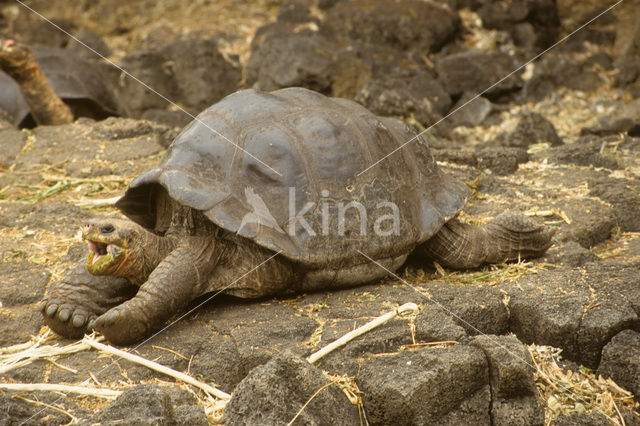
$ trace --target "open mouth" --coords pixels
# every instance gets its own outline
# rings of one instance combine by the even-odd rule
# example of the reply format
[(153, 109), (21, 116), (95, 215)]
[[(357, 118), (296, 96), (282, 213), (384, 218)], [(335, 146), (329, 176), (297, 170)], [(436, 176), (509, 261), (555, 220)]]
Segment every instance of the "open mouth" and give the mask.
[(88, 240), (88, 245), (93, 255), (90, 259), (92, 265), (99, 261), (103, 257), (110, 253), (110, 249), (109, 251), (110, 246), (105, 243), (103, 243), (96, 241)]

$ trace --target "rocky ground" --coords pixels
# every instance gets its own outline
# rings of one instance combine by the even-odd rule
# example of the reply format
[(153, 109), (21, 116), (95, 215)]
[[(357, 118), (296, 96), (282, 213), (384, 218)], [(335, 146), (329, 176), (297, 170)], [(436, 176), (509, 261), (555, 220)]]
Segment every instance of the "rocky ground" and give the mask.
[[(119, 214), (111, 205), (132, 178), (159, 163), (172, 139), (189, 119), (177, 106), (194, 113), (241, 87), (255, 87), (267, 90), (296, 85), (357, 100), (378, 114), (400, 116), (421, 130), (428, 127), (433, 151), (444, 171), (466, 182), (475, 193), (462, 214), (466, 221), (483, 223), (508, 208), (519, 210), (555, 229), (554, 245), (544, 258), (459, 273), (411, 261), (396, 278), (357, 288), (301, 295), (295, 298), (246, 301), (218, 295), (150, 341), (131, 349), (137, 354), (210, 383), (233, 395), (224, 410), (196, 390), (140, 365), (89, 350), (34, 361), (1, 373), (0, 384), (81, 383), (125, 392), (115, 400), (39, 391), (0, 391), (0, 424), (128, 423), (199, 424), (221, 420), (228, 424), (285, 424), (296, 416), (296, 424), (640, 424), (636, 399), (640, 396), (640, 41), (640, 3), (627, 0), (534, 62), (492, 87), (520, 65), (598, 14), (609, 2), (449, 0), (445, 2), (353, 0), (269, 2), (195, 1), (185, 8), (176, 0), (153, 2), (80, 1), (60, 7), (38, 0), (27, 4), (106, 48), (110, 58), (173, 100), (173, 106), (103, 63), (95, 63), (112, 89), (120, 116), (97, 121), (82, 117), (68, 125), (19, 129), (4, 120), (0, 137), (0, 346), (17, 345), (46, 334), (37, 305), (49, 286), (86, 258), (86, 246), (77, 238), (80, 225), (90, 217)], [(26, 42), (83, 51), (16, 3), (3, 2), (3, 30)], [(312, 365), (303, 358), (359, 326), (407, 301), (420, 306), (417, 316), (397, 318), (351, 342)], [(74, 343), (50, 335), (46, 345)], [(0, 350), (0, 369), (5, 363), (14, 351)]]

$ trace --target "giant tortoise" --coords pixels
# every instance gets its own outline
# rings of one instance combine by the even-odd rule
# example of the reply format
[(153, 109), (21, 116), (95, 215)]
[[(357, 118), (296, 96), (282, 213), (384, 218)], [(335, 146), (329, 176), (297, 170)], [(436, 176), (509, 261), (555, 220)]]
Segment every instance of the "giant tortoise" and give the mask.
[(12, 116), (13, 124), (20, 127), (32, 127), (36, 124), (63, 124), (73, 121), (73, 117), (89, 117), (95, 119), (102, 119), (117, 113), (117, 103), (107, 82), (99, 69), (99, 63), (89, 61), (68, 50), (42, 46), (27, 47), (16, 43), (12, 40), (0, 40), (0, 108), (6, 111)]
[[(101, 219), (84, 225), (82, 233), (90, 249), (86, 268), (79, 268), (53, 287), (41, 306), (46, 323), (59, 333), (73, 337), (88, 328), (100, 331), (114, 344), (130, 344), (149, 335), (199, 295), (219, 291), (245, 298), (250, 298), (352, 286), (377, 280), (402, 266), (410, 253), (451, 268), (473, 268), (483, 264), (542, 255), (551, 244), (552, 232), (519, 214), (505, 212), (483, 226), (472, 226), (456, 219), (471, 192), (463, 183), (442, 173), (434, 160), (424, 139), (402, 121), (376, 116), (353, 101), (325, 96), (303, 88), (287, 88), (268, 93), (248, 89), (230, 95), (204, 111), (176, 137), (161, 165), (135, 178), (116, 205), (129, 219)], [(367, 171), (370, 165), (413, 137), (417, 139)]]

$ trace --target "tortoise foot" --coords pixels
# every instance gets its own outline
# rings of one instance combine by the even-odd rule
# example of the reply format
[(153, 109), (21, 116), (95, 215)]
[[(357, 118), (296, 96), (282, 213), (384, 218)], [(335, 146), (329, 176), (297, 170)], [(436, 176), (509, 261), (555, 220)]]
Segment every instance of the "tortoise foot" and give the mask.
[(128, 301), (111, 309), (94, 320), (89, 323), (90, 328), (103, 334), (107, 340), (113, 344), (121, 346), (131, 345), (147, 336), (150, 328), (147, 324), (145, 317), (140, 311), (140, 307), (131, 301)]
[(83, 336), (89, 329), (88, 325), (91, 321), (111, 308), (133, 297), (137, 288), (131, 285), (126, 279), (104, 276), (94, 276), (87, 271), (85, 266), (81, 265), (74, 269), (61, 281), (51, 285), (47, 294), (40, 303), (39, 308), (43, 316), (43, 322), (56, 333), (68, 338), (78, 338)]
[(68, 338), (78, 338), (83, 336), (87, 330), (88, 323), (97, 316), (96, 313), (85, 307), (80, 304), (71, 303), (66, 300), (55, 295), (46, 296), (40, 304), (39, 308), (43, 315), (43, 322), (56, 333)]

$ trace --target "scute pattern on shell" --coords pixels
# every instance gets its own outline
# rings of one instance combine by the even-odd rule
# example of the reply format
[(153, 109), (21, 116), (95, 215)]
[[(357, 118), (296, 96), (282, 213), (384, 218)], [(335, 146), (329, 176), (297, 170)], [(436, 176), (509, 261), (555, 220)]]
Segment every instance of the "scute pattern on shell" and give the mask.
[[(161, 185), (174, 200), (201, 211), (218, 226), (248, 238), (293, 260), (314, 266), (348, 264), (361, 250), (376, 258), (384, 258), (407, 253), (437, 232), (443, 224), (460, 211), (470, 192), (463, 183), (441, 173), (422, 137), (418, 138), (373, 168), (358, 176), (367, 167), (417, 134), (404, 123), (395, 119), (377, 117), (355, 102), (325, 96), (303, 88), (289, 88), (267, 93), (248, 89), (230, 95), (201, 113), (174, 141), (161, 165), (136, 178), (117, 205), (131, 219), (150, 229), (157, 225), (153, 198)], [(389, 214), (390, 210), (379, 207), (380, 202), (395, 203), (400, 212), (399, 233), (387, 237), (374, 233), (375, 214)], [(258, 194), (279, 226), (267, 226), (251, 223), (240, 226), (245, 215), (254, 211), (248, 200), (248, 193)], [(338, 203), (345, 204), (359, 202), (368, 214), (365, 233), (360, 233), (360, 219), (355, 208), (345, 211), (345, 228), (348, 238), (338, 236)], [(307, 203), (314, 203), (304, 216), (311, 228), (311, 232), (294, 220), (295, 233), (290, 232), (290, 219), (303, 210)], [(224, 139), (220, 133), (255, 157), (253, 158)], [(323, 229), (323, 209), (328, 209), (328, 221)], [(279, 175), (263, 165), (256, 158), (278, 171)]]

